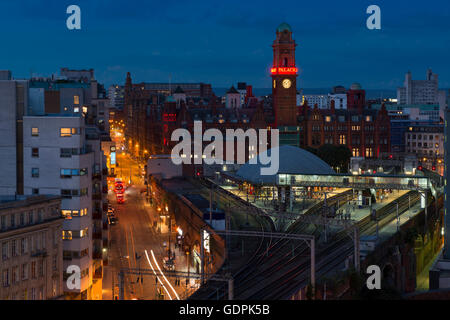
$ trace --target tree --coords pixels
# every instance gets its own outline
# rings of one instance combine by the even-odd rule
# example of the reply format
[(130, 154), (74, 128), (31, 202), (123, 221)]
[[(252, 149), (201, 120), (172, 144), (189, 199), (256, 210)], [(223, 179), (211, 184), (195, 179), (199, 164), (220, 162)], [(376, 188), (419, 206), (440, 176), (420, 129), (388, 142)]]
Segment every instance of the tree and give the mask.
[(347, 172), (351, 156), (352, 156), (350, 150), (346, 146), (340, 145), (338, 146), (329, 144), (325, 144), (320, 147), (317, 151), (316, 155), (332, 167), (335, 168), (339, 168), (339, 172)]

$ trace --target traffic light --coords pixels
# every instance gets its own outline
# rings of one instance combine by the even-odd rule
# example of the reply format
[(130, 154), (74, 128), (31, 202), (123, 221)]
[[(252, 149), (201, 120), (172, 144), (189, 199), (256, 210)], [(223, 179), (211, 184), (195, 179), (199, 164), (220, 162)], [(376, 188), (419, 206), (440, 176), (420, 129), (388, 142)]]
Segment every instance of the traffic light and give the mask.
[(423, 169), (422, 165), (419, 165), (417, 169), (420, 171), (423, 171)]
[(436, 166), (434, 164), (432, 167), (433, 172), (434, 171), (436, 171)]

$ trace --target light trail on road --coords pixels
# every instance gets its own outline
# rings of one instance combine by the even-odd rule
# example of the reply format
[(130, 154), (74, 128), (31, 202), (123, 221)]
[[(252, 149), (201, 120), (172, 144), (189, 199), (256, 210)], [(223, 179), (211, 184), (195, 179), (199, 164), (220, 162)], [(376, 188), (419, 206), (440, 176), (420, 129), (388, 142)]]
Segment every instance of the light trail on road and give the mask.
[(154, 269), (152, 264), (151, 263), (146, 249), (145, 251), (146, 257), (151, 268), (156, 277), (157, 277), (158, 281), (159, 281), (166, 292), (170, 299), (171, 300), (173, 300), (172, 296), (170, 294), (167, 289), (164, 285), (164, 284), (160, 279), (156, 273)]
[(157, 261), (153, 252), (153, 250), (151, 250), (151, 253), (155, 263), (159, 271), (162, 275), (163, 277), (166, 281), (170, 288), (172, 289), (176, 296), (179, 301), (180, 299), (176, 291), (171, 284), (167, 279), (164, 274), (160, 268), (158, 263), (157, 262)]

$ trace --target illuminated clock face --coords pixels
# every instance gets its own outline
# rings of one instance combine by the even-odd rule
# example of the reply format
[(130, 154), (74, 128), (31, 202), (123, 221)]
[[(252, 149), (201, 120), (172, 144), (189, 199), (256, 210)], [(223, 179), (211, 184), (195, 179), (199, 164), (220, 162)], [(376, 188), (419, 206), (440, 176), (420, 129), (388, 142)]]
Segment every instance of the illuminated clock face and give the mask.
[(291, 80), (288, 79), (284, 79), (282, 82), (283, 87), (287, 89), (291, 87)]

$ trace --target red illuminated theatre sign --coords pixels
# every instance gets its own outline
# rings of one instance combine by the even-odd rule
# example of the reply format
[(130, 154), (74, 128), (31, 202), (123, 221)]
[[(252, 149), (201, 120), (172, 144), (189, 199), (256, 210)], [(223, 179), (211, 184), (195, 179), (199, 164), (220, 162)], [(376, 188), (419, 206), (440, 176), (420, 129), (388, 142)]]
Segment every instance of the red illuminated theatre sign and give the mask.
[(298, 70), (298, 68), (294, 67), (274, 67), (276, 68), (271, 68), (271, 74), (297, 74)]
[(163, 116), (163, 121), (166, 122), (175, 122), (176, 120), (176, 114), (174, 113), (164, 113)]

